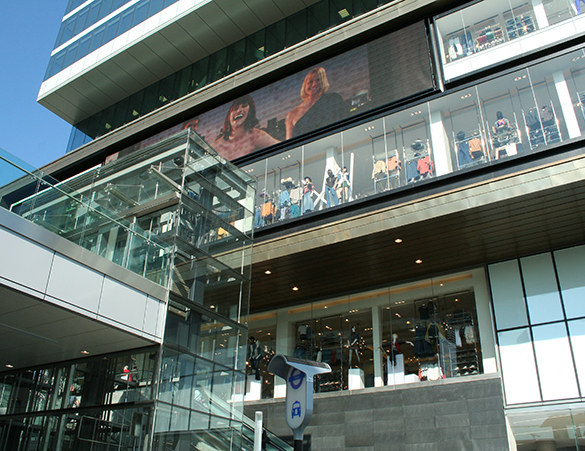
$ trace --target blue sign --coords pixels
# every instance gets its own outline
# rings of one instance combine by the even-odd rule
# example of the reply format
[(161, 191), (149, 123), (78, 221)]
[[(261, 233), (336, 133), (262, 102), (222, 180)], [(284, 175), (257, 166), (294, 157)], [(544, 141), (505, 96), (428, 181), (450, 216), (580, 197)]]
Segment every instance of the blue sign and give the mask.
[(299, 401), (295, 401), (293, 404), (292, 410), (291, 413), (291, 418), (298, 417), (296, 416), (301, 417), (301, 405)]
[(305, 373), (297, 369), (294, 369), (291, 374), (288, 381), (291, 388), (295, 389), (296, 390), (302, 386), (303, 380), (306, 375)]

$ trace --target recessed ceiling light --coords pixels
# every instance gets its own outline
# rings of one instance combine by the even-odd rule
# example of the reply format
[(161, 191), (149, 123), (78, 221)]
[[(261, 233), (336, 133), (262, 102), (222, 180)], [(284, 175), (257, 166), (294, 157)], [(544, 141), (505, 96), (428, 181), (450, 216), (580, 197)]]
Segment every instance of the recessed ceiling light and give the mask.
[(341, 18), (345, 18), (349, 16), (350, 14), (347, 9), (343, 9), (337, 12), (339, 14)]
[(13, 365), (11, 364), (6, 364), (6, 366), (5, 364), (6, 368), (13, 368)]
[(266, 275), (270, 275), (271, 273), (271, 271), (267, 269), (265, 272)]
[(402, 242), (402, 239), (401, 238), (397, 238), (396, 240), (395, 238), (395, 243), (399, 243), (398, 244)]
[(89, 351), (85, 350), (84, 350), (79, 351), (83, 354), (87, 355), (88, 353), (89, 355)]
[(294, 291), (298, 291), (300, 289), (296, 286), (293, 286), (292, 290)]
[(418, 259), (414, 262), (417, 264), (421, 264), (422, 262), (422, 260), (420, 259)]
[(210, 309), (214, 309), (216, 307), (214, 305), (210, 305)]

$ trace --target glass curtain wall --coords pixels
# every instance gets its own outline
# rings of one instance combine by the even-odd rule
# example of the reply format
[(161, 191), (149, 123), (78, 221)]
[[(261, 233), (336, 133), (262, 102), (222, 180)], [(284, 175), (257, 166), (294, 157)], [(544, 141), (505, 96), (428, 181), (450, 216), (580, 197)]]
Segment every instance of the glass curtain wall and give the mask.
[(585, 368), (581, 350), (585, 339), (585, 312), (580, 297), (585, 290), (585, 281), (582, 270), (585, 264), (585, 247), (581, 246), (490, 265), (489, 270), (506, 401), (508, 405), (518, 405), (537, 402), (556, 402), (582, 398), (585, 378)]
[(436, 19), (436, 25), (440, 57), (445, 77), (447, 81), (494, 64), (508, 60), (580, 34), (582, 33), (584, 20), (581, 14), (581, 2), (565, 0), (485, 0)]
[(0, 378), (0, 448), (13, 451), (84, 449), (106, 450), (119, 445), (142, 451), (152, 420), (154, 387), (158, 347), (129, 353), (95, 357), (38, 368), (4, 373)]
[(256, 179), (258, 188), (254, 225), (261, 227), (331, 208), (393, 190), (402, 189), (462, 170), (469, 170), (507, 158), (540, 151), (569, 139), (580, 137), (585, 127), (585, 52), (579, 50), (499, 77), (340, 132), (243, 167), (244, 172)]
[[(247, 400), (285, 396), (280, 382), (267, 372), (265, 363), (275, 352), (329, 364), (333, 372), (315, 377), (315, 391), (319, 393), (383, 386), (395, 386), (479, 374), (483, 373), (483, 359), (473, 278), (482, 278), (483, 271), (468, 273), (421, 281), (412, 284), (385, 288), (298, 306), (289, 309), (252, 315), (250, 319), (250, 335), (255, 337), (263, 351), (261, 364), (256, 368), (248, 358), (248, 381)], [(254, 379), (263, 389), (253, 391)]]

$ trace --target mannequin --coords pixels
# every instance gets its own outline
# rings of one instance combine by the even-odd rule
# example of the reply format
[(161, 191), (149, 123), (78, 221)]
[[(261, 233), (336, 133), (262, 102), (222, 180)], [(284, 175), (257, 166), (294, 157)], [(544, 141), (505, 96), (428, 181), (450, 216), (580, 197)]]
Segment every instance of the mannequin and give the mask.
[(398, 339), (398, 335), (394, 332), (392, 335), (392, 340), (390, 346), (390, 354), (394, 367), (396, 364), (396, 355), (398, 354), (402, 354), (401, 350), (400, 345), (406, 343), (414, 347), (414, 345), (411, 341), (405, 340), (407, 341), (399, 341)]
[(361, 337), (357, 331), (355, 326), (352, 326), (350, 335), (348, 340), (349, 356), (349, 368), (351, 368), (352, 362), (352, 355), (354, 351), (358, 361), (358, 364), (362, 364), (361, 363), (359, 352), (360, 343)]
[(262, 351), (259, 342), (253, 337), (249, 337), (248, 354), (248, 361), (253, 373), (255, 374), (255, 379), (260, 380), (259, 364), (262, 358)]

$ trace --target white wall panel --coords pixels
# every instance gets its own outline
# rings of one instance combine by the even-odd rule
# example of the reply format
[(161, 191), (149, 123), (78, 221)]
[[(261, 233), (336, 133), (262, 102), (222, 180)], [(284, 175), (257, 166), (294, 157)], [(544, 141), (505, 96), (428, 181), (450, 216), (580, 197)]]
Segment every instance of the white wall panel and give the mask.
[(534, 355), (528, 327), (523, 329), (502, 332), (498, 334), (500, 349), (500, 354), (505, 395), (507, 404), (516, 404), (541, 401)]
[(104, 275), (92, 270), (90, 268), (60, 255), (56, 253), (47, 289), (47, 295), (54, 297), (97, 314), (98, 310), (104, 277)]
[(513, 260), (492, 265), (489, 266), (489, 272), (491, 289), (497, 328), (501, 330), (509, 328), (527, 325), (528, 321), (520, 273), (517, 261)]
[(578, 246), (573, 248), (556, 251), (554, 255), (564, 305), (567, 318), (572, 318), (585, 316), (585, 246)]
[(0, 275), (7, 279), (42, 293), (44, 293), (46, 289), (54, 253), (46, 248), (19, 235), (13, 233), (3, 228), (0, 228), (0, 255), (4, 257), (0, 259)]
[(107, 277), (105, 277), (98, 315), (106, 317), (139, 330), (142, 330), (146, 306), (147, 295), (131, 288)]
[(534, 345), (543, 400), (547, 401), (563, 399), (578, 398), (579, 394), (573, 361), (569, 344), (565, 323), (561, 323), (539, 326), (533, 328)]
[(530, 320), (531, 324), (536, 324), (560, 320), (564, 320), (564, 317), (553, 265), (551, 254), (547, 253), (524, 258), (520, 260), (522, 271)]

